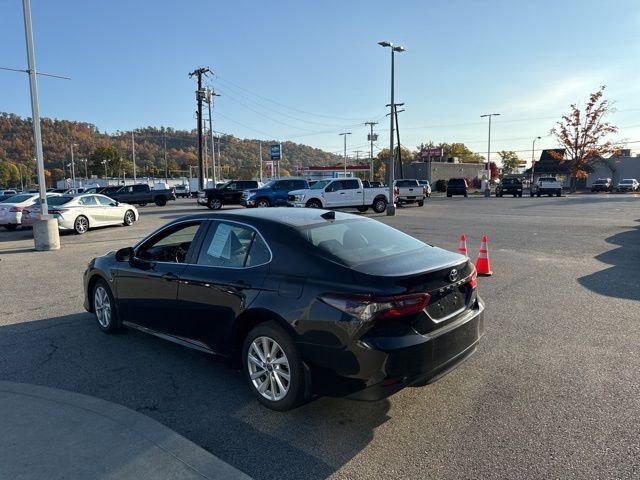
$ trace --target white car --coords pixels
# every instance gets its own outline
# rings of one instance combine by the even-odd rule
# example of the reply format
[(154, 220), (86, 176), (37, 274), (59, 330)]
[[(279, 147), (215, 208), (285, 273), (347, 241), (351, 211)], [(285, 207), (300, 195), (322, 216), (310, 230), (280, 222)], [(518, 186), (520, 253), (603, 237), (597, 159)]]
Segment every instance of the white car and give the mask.
[(72, 230), (79, 234), (84, 234), (91, 228), (112, 225), (122, 225), (129, 226), (139, 219), (139, 213), (133, 205), (118, 202), (108, 197), (98, 194), (82, 194), (74, 196), (66, 195), (50, 199), (49, 205), (49, 214), (58, 220), (59, 230)]
[(0, 201), (0, 225), (1, 225), (8, 230), (15, 230), (21, 223), (23, 209), (31, 205), (39, 198), (39, 194), (27, 193), (25, 194), (17, 194)]
[(371, 208), (377, 213), (381, 213), (386, 210), (390, 193), (386, 187), (376, 187), (364, 188), (361, 180), (357, 178), (334, 179), (320, 180), (307, 189), (289, 191), (288, 198), (288, 204), (297, 207), (335, 209), (344, 208), (357, 208), (359, 212), (364, 212)]
[(638, 191), (639, 187), (639, 183), (636, 179), (633, 178), (629, 179), (624, 179), (619, 182), (616, 188), (616, 192), (634, 192)]

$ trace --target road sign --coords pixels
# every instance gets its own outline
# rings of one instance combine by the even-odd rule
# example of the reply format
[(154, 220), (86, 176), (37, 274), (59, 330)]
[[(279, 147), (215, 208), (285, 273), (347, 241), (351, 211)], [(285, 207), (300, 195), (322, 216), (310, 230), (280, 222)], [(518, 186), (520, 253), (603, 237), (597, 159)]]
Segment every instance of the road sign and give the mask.
[(274, 144), (276, 145), (271, 145), (270, 150), (270, 156), (271, 160), (280, 160), (281, 158), (281, 145), (279, 144)]
[(367, 140), (370, 141), (374, 141), (374, 142), (378, 140), (378, 134), (368, 134), (367, 136)]

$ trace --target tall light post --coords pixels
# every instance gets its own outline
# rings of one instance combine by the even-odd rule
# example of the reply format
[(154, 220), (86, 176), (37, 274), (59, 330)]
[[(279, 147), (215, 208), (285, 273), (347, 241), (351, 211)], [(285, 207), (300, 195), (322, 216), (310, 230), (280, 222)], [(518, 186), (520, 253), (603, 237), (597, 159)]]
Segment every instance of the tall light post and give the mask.
[(87, 163), (88, 159), (87, 158), (83, 158), (83, 159), (79, 160), (84, 163), (85, 169), (85, 182), (88, 183), (88, 172)]
[(396, 46), (392, 43), (387, 41), (382, 41), (377, 43), (383, 47), (391, 49), (391, 85), (390, 116), (390, 154), (388, 170), (389, 188), (389, 202), (387, 206), (387, 215), (395, 215), (394, 190), (394, 86), (395, 52), (402, 52), (406, 49), (402, 46)]
[(533, 138), (532, 147), (532, 160), (531, 175), (530, 184), (532, 185), (534, 181), (535, 160), (535, 145), (536, 141), (541, 139), (541, 137), (540, 136)]
[(487, 162), (487, 179), (486, 188), (484, 192), (486, 198), (490, 196), (490, 182), (491, 178), (490, 165), (491, 139), (491, 121), (493, 116), (500, 116), (500, 113), (491, 113), (489, 114), (484, 114), (479, 117), (483, 118), (487, 117), (489, 118), (488, 129), (488, 139)]
[(346, 155), (347, 147), (347, 143), (346, 138), (347, 140), (347, 135), (351, 135), (353, 133), (349, 132), (345, 132), (338, 135), (343, 136), (344, 140), (344, 178), (347, 178), (347, 153)]
[[(135, 135), (133, 131), (131, 132), (132, 152), (133, 173), (134, 184), (138, 183), (137, 182), (136, 167), (135, 146)], [(86, 158), (85, 160), (85, 167), (86, 165)]]
[(75, 173), (74, 151), (74, 146), (78, 146), (78, 144), (73, 143), (72, 142), (70, 146), (71, 154), (71, 163), (70, 163), (72, 182), (72, 188), (76, 188)]

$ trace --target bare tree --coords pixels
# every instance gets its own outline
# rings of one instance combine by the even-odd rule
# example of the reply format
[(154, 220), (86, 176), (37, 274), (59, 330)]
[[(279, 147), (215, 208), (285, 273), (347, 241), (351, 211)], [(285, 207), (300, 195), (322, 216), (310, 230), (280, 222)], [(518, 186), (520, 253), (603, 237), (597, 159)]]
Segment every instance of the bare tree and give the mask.
[(617, 127), (605, 121), (604, 117), (612, 111), (610, 101), (602, 97), (606, 86), (601, 86), (598, 90), (590, 95), (589, 100), (583, 111), (575, 103), (570, 106), (570, 114), (561, 116), (562, 118), (550, 132), (565, 149), (564, 155), (555, 152), (551, 154), (561, 162), (570, 162), (570, 191), (575, 191), (577, 179), (585, 177), (589, 172), (593, 164), (599, 161), (606, 155), (613, 153), (615, 149), (610, 140), (605, 139), (608, 135), (617, 132)]

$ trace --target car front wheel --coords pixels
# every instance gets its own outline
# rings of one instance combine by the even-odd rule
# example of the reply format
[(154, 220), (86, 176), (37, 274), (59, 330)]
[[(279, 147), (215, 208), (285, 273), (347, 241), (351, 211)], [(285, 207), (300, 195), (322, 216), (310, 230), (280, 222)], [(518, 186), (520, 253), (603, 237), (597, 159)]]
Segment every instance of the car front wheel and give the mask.
[(222, 201), (218, 198), (213, 197), (209, 199), (207, 204), (208, 208), (214, 210), (218, 210), (222, 208)]
[(320, 201), (316, 199), (311, 199), (306, 203), (306, 207), (309, 208), (322, 208), (322, 205)]
[(387, 206), (387, 202), (384, 198), (380, 198), (376, 200), (375, 200), (373, 204), (373, 209), (375, 213), (382, 213), (386, 210)]
[(74, 231), (78, 234), (83, 234), (87, 232), (89, 228), (89, 222), (86, 216), (81, 215), (76, 218), (76, 219), (74, 223)]
[(267, 199), (261, 199), (256, 202), (256, 206), (260, 208), (266, 208), (271, 206), (269, 200)]
[(123, 224), (126, 226), (131, 226), (135, 221), (135, 215), (133, 211), (128, 209), (124, 216)]
[(100, 278), (95, 284), (93, 290), (93, 308), (99, 328), (106, 333), (113, 333), (119, 330), (120, 328), (115, 307), (115, 301), (110, 289), (106, 282)]
[(282, 411), (290, 410), (298, 405), (305, 399), (305, 378), (302, 360), (292, 339), (276, 321), (269, 321), (258, 325), (250, 331), (244, 342), (242, 351), (243, 367), (247, 381), (254, 395), (261, 404), (273, 410)]

